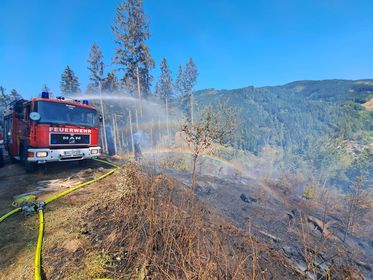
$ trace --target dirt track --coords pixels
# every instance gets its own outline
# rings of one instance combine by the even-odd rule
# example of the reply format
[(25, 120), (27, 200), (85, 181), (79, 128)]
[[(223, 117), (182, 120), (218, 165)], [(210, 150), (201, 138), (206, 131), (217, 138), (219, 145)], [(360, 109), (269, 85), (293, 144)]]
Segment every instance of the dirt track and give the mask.
[(5, 166), (0, 169), (0, 215), (12, 209), (12, 204), (14, 197), (26, 193), (37, 192), (36, 196), (41, 196), (65, 187), (68, 185), (68, 180), (75, 182), (90, 176), (89, 172), (104, 165), (90, 160), (85, 166), (82, 166), (77, 162), (52, 163), (47, 165), (40, 165), (37, 171), (31, 174), (27, 174), (20, 163), (11, 164), (8, 161)]
[[(88, 161), (83, 166), (77, 162), (68, 162), (43, 165), (34, 174), (25, 174), (22, 164), (11, 164), (7, 162), (4, 168), (0, 168), (0, 215), (1, 215), (13, 209), (12, 204), (15, 196), (27, 193), (37, 192), (38, 200), (42, 200), (73, 185), (89, 180), (100, 175), (111, 168), (95, 161)], [(33, 272), (33, 258), (37, 235), (38, 221), (37, 215), (31, 215), (25, 216), (22, 212), (6, 219), (0, 226), (0, 279), (29, 279)], [(71, 196), (54, 203), (49, 206), (46, 215), (48, 222), (46, 229), (48, 236), (46, 239), (50, 238), (51, 226), (54, 230), (64, 222), (66, 222), (66, 218), (56, 221), (51, 213), (56, 212), (63, 216), (71, 209), (67, 206), (74, 200)], [(82, 190), (74, 197), (79, 197), (80, 202), (87, 190)], [(52, 224), (54, 220), (56, 224)]]

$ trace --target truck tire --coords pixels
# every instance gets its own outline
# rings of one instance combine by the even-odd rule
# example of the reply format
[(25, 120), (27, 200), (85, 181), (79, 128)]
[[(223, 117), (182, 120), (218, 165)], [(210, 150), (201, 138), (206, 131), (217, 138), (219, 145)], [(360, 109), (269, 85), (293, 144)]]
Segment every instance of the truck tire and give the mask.
[(4, 163), (3, 150), (4, 149), (0, 148), (0, 167), (1, 169), (4, 165)]
[(28, 161), (27, 158), (27, 146), (26, 148), (23, 144), (20, 149), (20, 156), (21, 162), (23, 162), (25, 169), (26, 173), (33, 173), (35, 171), (36, 167), (36, 163)]
[(10, 163), (13, 164), (17, 163), (18, 161), (18, 160), (8, 153), (9, 155)]
[(87, 167), (89, 164), (89, 160), (87, 159), (82, 159), (84, 160), (79, 160), (78, 163), (79, 166), (82, 167)]
[(26, 173), (33, 173), (36, 169), (36, 164), (33, 162), (28, 161), (26, 160), (24, 164)]

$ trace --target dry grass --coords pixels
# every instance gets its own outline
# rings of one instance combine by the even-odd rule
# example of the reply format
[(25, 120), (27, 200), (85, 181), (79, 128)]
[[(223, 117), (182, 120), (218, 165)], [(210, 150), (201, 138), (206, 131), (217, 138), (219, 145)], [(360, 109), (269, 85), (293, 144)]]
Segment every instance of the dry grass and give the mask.
[[(163, 175), (153, 176), (143, 171), (136, 164), (128, 164), (124, 169), (100, 182), (64, 198), (49, 206), (46, 212), (46, 228), (43, 249), (43, 271), (47, 279), (65, 279), (76, 280), (102, 278), (125, 279), (298, 279), (281, 254), (256, 241), (250, 233), (250, 227), (244, 232), (231, 224), (196, 199), (193, 193), (179, 182)], [(30, 250), (20, 252), (20, 259), (15, 260), (12, 264), (8, 262), (2, 266), (0, 276), (4, 272), (8, 279), (28, 279), (32, 273), (32, 263), (36, 236), (27, 236), (30, 241)], [(37, 228), (37, 217), (33, 217), (29, 222)], [(36, 235), (38, 231), (34, 228), (30, 231)]]
[(258, 277), (259, 270), (257, 266), (258, 248), (250, 234), (244, 235), (235, 227), (226, 223), (213, 215), (204, 205), (194, 199), (194, 195), (189, 191), (176, 187), (176, 182), (169, 178), (162, 175), (153, 178), (148, 174), (143, 173), (136, 164), (128, 164), (117, 179), (118, 197), (108, 205), (104, 203), (101, 207), (92, 207), (85, 219), (93, 221), (88, 227), (92, 229), (91, 240), (95, 242), (105, 235), (105, 240), (99, 241), (101, 248), (116, 261), (108, 270), (112, 272), (114, 276), (121, 279), (125, 276), (129, 278), (174, 279), (259, 279), (265, 276)]

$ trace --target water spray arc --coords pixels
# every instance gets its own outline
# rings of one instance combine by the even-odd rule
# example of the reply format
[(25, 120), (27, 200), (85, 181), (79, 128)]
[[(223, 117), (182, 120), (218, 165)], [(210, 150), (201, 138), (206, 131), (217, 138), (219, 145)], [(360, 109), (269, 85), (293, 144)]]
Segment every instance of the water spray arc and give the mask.
[(135, 151), (137, 146), (143, 149), (154, 147), (160, 148), (172, 146), (175, 141), (174, 137), (180, 126), (181, 113), (176, 110), (170, 110), (170, 103), (168, 98), (163, 102), (152, 101), (152, 98), (143, 100), (142, 105), (143, 114), (141, 117), (141, 111), (139, 107), (139, 100), (136, 96), (132, 96), (125, 91), (113, 93), (102, 91), (100, 84), (98, 94), (78, 95), (74, 98), (88, 99), (93, 101), (100, 110), (102, 115), (102, 123), (103, 129), (100, 136), (104, 153), (111, 153), (109, 154), (131, 153)]

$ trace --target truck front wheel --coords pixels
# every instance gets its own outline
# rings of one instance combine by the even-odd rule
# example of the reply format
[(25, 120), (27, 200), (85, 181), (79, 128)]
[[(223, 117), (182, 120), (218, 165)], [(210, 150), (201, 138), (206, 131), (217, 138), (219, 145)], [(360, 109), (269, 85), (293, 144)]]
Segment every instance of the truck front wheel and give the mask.
[(14, 164), (18, 162), (18, 160), (11, 155), (10, 155), (8, 151), (10, 162), (12, 164)]
[(0, 168), (4, 166), (4, 163), (3, 150), (4, 149), (0, 148)]
[(20, 150), (21, 160), (24, 164), (25, 169), (26, 173), (31, 173), (35, 171), (36, 167), (36, 163), (28, 161), (27, 158), (27, 147), (23, 146), (21, 146), (21, 152)]
[(35, 171), (36, 167), (36, 163), (32, 162), (26, 160), (24, 164), (25, 164), (25, 169), (26, 173), (33, 173)]

